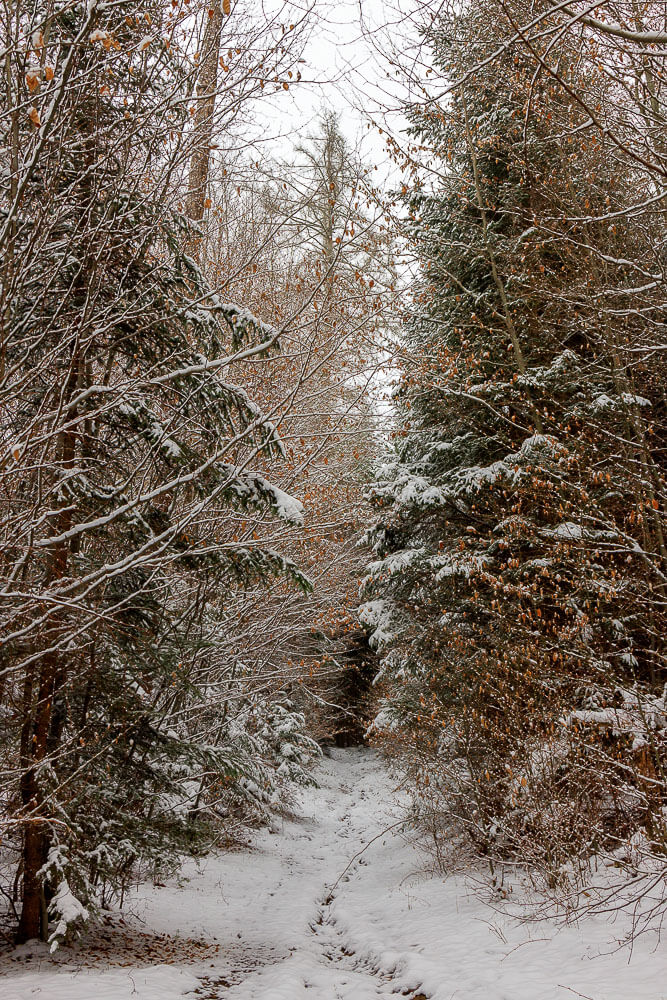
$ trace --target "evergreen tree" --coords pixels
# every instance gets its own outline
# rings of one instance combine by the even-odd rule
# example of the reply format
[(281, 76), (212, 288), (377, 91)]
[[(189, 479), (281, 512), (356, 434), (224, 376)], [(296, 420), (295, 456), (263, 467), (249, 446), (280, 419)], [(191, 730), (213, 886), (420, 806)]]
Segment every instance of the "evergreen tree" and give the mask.
[[(433, 182), (417, 184), (407, 197), (408, 228), (423, 271), (405, 327), (403, 375), (397, 396), (395, 446), (370, 493), (379, 518), (366, 537), (376, 554), (365, 581), (361, 615), (384, 659), (380, 679), (386, 700), (375, 727), (399, 747), (426, 801), (464, 828), (478, 851), (519, 855), (555, 879), (565, 858), (620, 839), (658, 811), (662, 794), (642, 781), (642, 766), (659, 772), (662, 752), (653, 737), (663, 715), (664, 664), (656, 641), (653, 593), (665, 572), (659, 532), (637, 532), (638, 522), (654, 515), (649, 454), (640, 468), (629, 456), (641, 449), (640, 413), (660, 400), (645, 372), (631, 372), (612, 345), (628, 336), (627, 319), (610, 322), (589, 290), (598, 278), (600, 254), (607, 255), (604, 281), (622, 283), (622, 260), (638, 237), (628, 226), (610, 236), (608, 226), (590, 221), (580, 242), (573, 240), (570, 221), (584, 201), (591, 218), (627, 201), (638, 178), (620, 177), (600, 140), (572, 155), (565, 137), (554, 135), (553, 122), (566, 120), (573, 131), (587, 126), (567, 87), (535, 82), (531, 60), (511, 50), (476, 70), (503, 40), (484, 6), (446, 21), (436, 21), (425, 37), (446, 80), (464, 79), (445, 108), (434, 102), (412, 109), (413, 135), (420, 147), (434, 151)], [(649, 747), (650, 762), (638, 766), (632, 747)], [(587, 71), (571, 66), (583, 87)]]
[(302, 506), (252, 469), (258, 456), (282, 449), (275, 429), (241, 387), (224, 380), (233, 359), (278, 349), (278, 334), (241, 307), (218, 300), (187, 250), (193, 236), (179, 200), (179, 170), (188, 157), (191, 69), (186, 52), (179, 52), (179, 17), (156, 0), (109, 3), (18, 4), (8, 29), (7, 82), (3, 97), (4, 146), (11, 169), (2, 173), (2, 343), (3, 549), (2, 669), (8, 713), (2, 719), (2, 735), (13, 829), (21, 833), (22, 906), (18, 940), (47, 936), (49, 917), (58, 921), (51, 940), (62, 938), (70, 918), (85, 916), (101, 884), (119, 889), (137, 864), (168, 863), (175, 851), (194, 846), (203, 808), (233, 776), (259, 777), (258, 745), (191, 726), (175, 709), (193, 693), (189, 666), (205, 655), (217, 602), (232, 586), (285, 575), (304, 588), (309, 584), (291, 563), (274, 551), (216, 539), (216, 529), (233, 511), (271, 510), (288, 521), (299, 522)]

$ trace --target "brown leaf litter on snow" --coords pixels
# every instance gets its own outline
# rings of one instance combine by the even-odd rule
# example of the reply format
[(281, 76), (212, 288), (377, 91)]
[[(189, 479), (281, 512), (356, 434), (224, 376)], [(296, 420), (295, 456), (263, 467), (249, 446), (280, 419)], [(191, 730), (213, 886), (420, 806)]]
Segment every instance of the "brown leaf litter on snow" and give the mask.
[(0, 973), (22, 967), (32, 968), (36, 965), (55, 968), (60, 966), (101, 967), (122, 967), (153, 966), (163, 964), (192, 964), (216, 960), (221, 945), (214, 940), (172, 936), (143, 930), (130, 919), (117, 915), (105, 915), (101, 922), (92, 926), (77, 940), (70, 945), (63, 945), (52, 955), (45, 944), (33, 943), (14, 949), (8, 945), (0, 949)]

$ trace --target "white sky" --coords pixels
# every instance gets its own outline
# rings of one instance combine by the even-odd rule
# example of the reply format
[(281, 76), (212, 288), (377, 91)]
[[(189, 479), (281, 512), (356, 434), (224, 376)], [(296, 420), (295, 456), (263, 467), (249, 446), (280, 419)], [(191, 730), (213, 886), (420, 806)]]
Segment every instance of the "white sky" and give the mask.
[[(382, 110), (389, 105), (398, 106), (401, 102), (400, 89), (390, 78), (391, 68), (379, 49), (385, 48), (388, 35), (399, 48), (404, 48), (405, 12), (397, 12), (392, 0), (316, 0), (315, 15), (316, 25), (304, 54), (306, 63), (300, 67), (303, 77), (302, 82), (270, 98), (264, 105), (267, 136), (282, 136), (274, 141), (268, 140), (277, 154), (287, 156), (295, 143), (316, 133), (318, 116), (323, 107), (333, 108), (339, 114), (343, 133), (352, 145), (361, 143), (364, 159), (387, 169), (384, 142), (377, 129), (367, 127), (369, 116), (386, 128), (386, 117)], [(393, 114), (391, 124), (395, 129), (405, 125), (400, 115)], [(417, 11), (420, 6), (418, 0), (405, 0), (405, 7)]]

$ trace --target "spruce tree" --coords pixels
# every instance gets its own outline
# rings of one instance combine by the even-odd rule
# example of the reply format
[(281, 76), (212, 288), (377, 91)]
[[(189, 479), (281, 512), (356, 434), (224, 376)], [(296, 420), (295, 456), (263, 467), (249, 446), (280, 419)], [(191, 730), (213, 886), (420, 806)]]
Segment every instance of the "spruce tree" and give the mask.
[[(580, 249), (563, 219), (585, 202), (591, 217), (627, 200), (633, 179), (618, 176), (602, 142), (574, 155), (553, 132), (553, 120), (586, 127), (567, 89), (534, 80), (532, 62), (515, 48), (480, 67), (502, 41), (485, 8), (475, 8), (426, 31), (434, 62), (446, 81), (462, 80), (445, 107), (435, 102), (411, 109), (412, 133), (418, 146), (434, 151), (433, 167), (407, 196), (408, 228), (423, 274), (404, 331), (403, 375), (396, 401), (395, 444), (370, 493), (379, 518), (366, 537), (376, 553), (364, 583), (361, 615), (384, 659), (378, 683), (386, 698), (375, 728), (398, 746), (426, 800), (464, 829), (477, 850), (517, 855), (556, 877), (564, 858), (625, 836), (658, 804), (632, 766), (632, 741), (654, 724), (642, 722), (642, 706), (657, 706), (664, 678), (645, 598), (662, 576), (659, 545), (647, 553), (632, 525), (650, 487), (618, 450), (619, 440), (637, 440), (633, 414), (653, 403), (650, 384), (635, 385), (609, 345), (616, 332), (589, 293), (601, 249), (611, 257), (608, 227), (590, 222)], [(614, 703), (633, 716), (625, 731), (612, 721)], [(621, 265), (609, 265), (606, 281), (621, 280)], [(636, 237), (627, 230), (615, 237), (627, 245)]]

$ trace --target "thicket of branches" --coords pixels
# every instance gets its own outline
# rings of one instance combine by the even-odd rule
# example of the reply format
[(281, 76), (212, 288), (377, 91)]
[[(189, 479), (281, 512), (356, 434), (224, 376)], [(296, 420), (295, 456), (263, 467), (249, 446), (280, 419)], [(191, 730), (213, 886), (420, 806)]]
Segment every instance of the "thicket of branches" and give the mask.
[(261, 176), (247, 141), (253, 103), (270, 92), (283, 94), (296, 80), (309, 17), (278, 5), (273, 19), (237, 4), (165, 4), (160, 0), (116, 0), (112, 3), (26, 0), (3, 8), (2, 162), (0, 177), (0, 381), (2, 644), (0, 655), (2, 892), (22, 940), (39, 937), (56, 944), (100, 906), (121, 898), (128, 884), (236, 835), (237, 826), (286, 805), (291, 783), (309, 781), (307, 763), (337, 724), (329, 698), (342, 671), (355, 554), (351, 541), (360, 504), (359, 473), (372, 431), (367, 401), (372, 333), (381, 298), (369, 289), (387, 275), (387, 254), (363, 191), (361, 169), (330, 114), (295, 158), (290, 186), (276, 182), (280, 167)]
[(575, 895), (592, 856), (632, 872), (632, 899), (659, 897), (667, 855), (665, 654), (667, 559), (665, 528), (667, 178), (665, 49), (667, 24), (662, 3), (541, 4), (487, 0), (430, 16), (421, 35), (429, 74), (413, 80), (410, 145), (393, 149), (405, 169), (404, 228), (420, 264), (403, 333), (393, 446), (370, 494), (378, 517), (366, 538), (375, 551), (364, 584), (363, 618), (383, 661), (379, 679), (384, 701), (374, 728), (411, 777), (419, 810), (444, 861), (454, 845), (490, 859), (492, 870), (527, 864), (548, 886)]
[[(667, 850), (665, 658), (667, 551), (665, 517), (667, 174), (664, 4), (493, 1), (428, 11), (409, 69), (394, 55), (391, 68), (411, 89), (409, 139), (387, 143), (405, 179), (394, 223), (416, 263), (414, 282), (397, 272), (390, 207), (379, 202), (364, 165), (330, 112), (280, 160), (252, 145), (256, 102), (286, 97), (298, 82), (314, 10), (192, 0), (22, 0), (2, 6), (0, 261), (0, 889), (19, 937), (60, 941), (99, 907), (122, 897), (129, 883), (234, 837), (239, 827), (287, 806), (322, 738), (345, 732), (369, 670), (354, 611), (363, 575), (361, 618), (380, 657), (376, 735), (403, 765), (440, 859), (459, 853), (487, 856), (494, 871), (519, 864), (574, 900), (594, 856), (633, 873), (632, 899), (660, 897)], [(381, 360), (401, 372), (392, 415), (374, 405)], [(362, 495), (383, 434), (392, 441), (368, 497)], [(354, 543), (371, 519), (372, 562)], [(403, 331), (389, 347), (400, 309)]]

